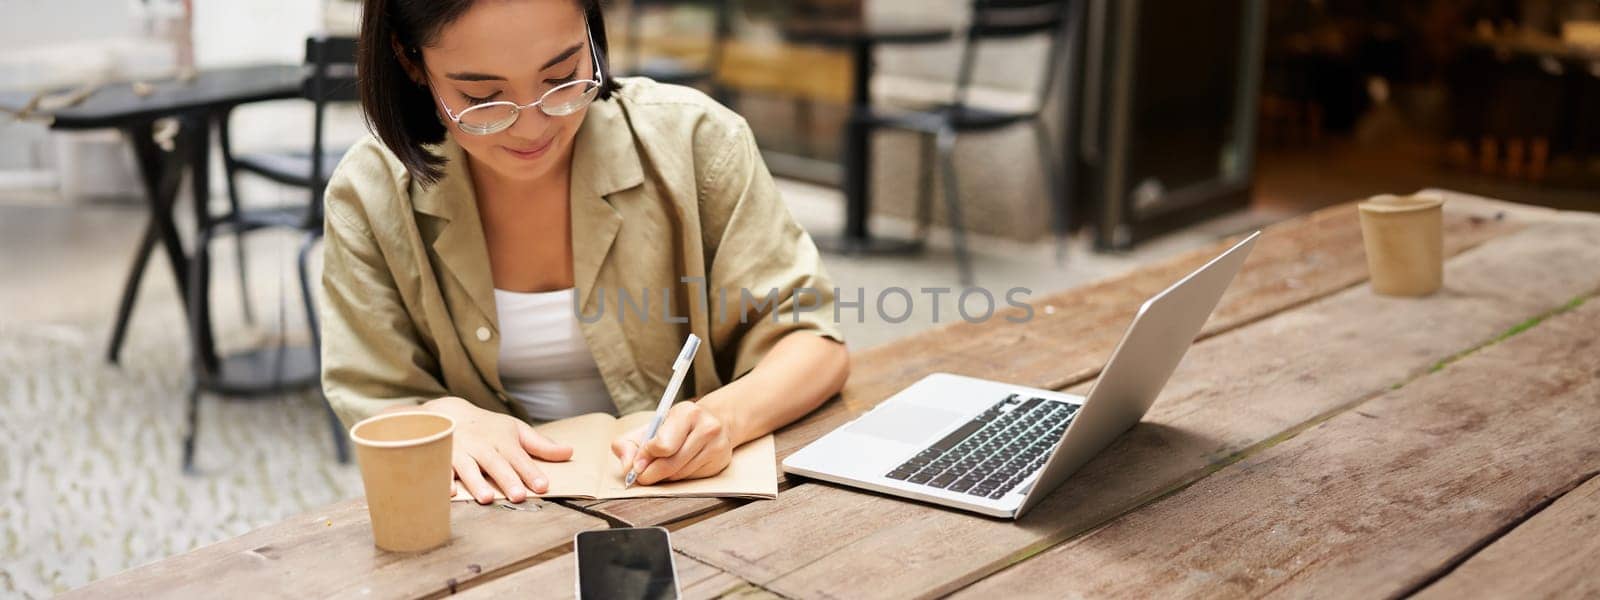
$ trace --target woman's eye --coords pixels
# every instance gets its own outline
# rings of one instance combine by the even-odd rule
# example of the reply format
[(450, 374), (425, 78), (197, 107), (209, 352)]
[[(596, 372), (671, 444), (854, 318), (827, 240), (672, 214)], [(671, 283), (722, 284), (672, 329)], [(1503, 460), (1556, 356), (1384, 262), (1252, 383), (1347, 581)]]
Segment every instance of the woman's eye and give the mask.
[(567, 83), (575, 80), (578, 69), (577, 65), (575, 65), (571, 73), (563, 77), (551, 79), (547, 79), (546, 82), (553, 85), (557, 85)]
[(461, 95), (473, 105), (482, 104), (487, 102), (494, 97), (498, 95), (498, 92), (484, 97), (476, 97), (463, 93)]

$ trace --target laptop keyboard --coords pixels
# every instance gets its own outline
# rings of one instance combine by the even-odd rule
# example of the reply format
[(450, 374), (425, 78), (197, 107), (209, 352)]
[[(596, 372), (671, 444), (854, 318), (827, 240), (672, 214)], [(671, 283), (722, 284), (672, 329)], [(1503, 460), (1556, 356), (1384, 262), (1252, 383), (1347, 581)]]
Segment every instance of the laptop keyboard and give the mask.
[(1021, 397), (1014, 393), (888, 473), (889, 478), (990, 499), (999, 499), (1043, 465), (1049, 453), (1077, 412), (1078, 406), (1056, 401)]

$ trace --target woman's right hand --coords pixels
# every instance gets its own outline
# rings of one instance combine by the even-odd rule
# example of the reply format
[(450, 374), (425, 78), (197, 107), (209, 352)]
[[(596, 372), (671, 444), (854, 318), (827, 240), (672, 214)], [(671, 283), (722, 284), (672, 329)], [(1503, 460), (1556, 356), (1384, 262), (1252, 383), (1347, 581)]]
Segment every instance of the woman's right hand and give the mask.
[(573, 451), (571, 447), (552, 441), (538, 433), (527, 423), (512, 416), (483, 409), (459, 397), (444, 397), (421, 404), (421, 409), (446, 415), (452, 418), (456, 424), (452, 446), (452, 465), (456, 478), (481, 505), (493, 503), (497, 486), (511, 502), (519, 503), (527, 499), (530, 488), (536, 494), (548, 492), (548, 481), (532, 459), (556, 462), (570, 460)]

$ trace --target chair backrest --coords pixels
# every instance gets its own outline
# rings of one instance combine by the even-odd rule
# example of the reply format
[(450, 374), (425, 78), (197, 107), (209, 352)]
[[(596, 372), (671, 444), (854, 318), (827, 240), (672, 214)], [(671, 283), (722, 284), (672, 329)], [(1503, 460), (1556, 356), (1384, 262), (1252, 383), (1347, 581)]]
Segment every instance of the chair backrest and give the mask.
[(979, 46), (987, 40), (1013, 39), (1037, 36), (1048, 36), (1049, 46), (1044, 64), (1045, 70), (1043, 85), (1038, 89), (1036, 108), (1043, 106), (1053, 85), (1057, 58), (1061, 53), (1063, 39), (1070, 22), (1080, 12), (1073, 9), (1084, 0), (973, 0), (971, 7), (971, 19), (966, 31), (965, 41), (957, 73), (955, 103), (959, 105), (966, 102)]
[(312, 183), (312, 201), (309, 216), (313, 223), (320, 223), (322, 214), (321, 200), (326, 182), (331, 173), (323, 173), (324, 153), (323, 135), (326, 107), (331, 102), (354, 102), (359, 100), (356, 72), (356, 59), (357, 39), (346, 36), (314, 35), (306, 39), (305, 48), (308, 72), (302, 86), (302, 96), (314, 103), (313, 134), (310, 158), (310, 179)]
[(302, 88), (302, 96), (314, 102), (342, 102), (358, 100), (356, 69), (356, 55), (357, 41), (354, 37), (316, 35), (307, 38), (305, 44), (305, 64), (310, 68)]

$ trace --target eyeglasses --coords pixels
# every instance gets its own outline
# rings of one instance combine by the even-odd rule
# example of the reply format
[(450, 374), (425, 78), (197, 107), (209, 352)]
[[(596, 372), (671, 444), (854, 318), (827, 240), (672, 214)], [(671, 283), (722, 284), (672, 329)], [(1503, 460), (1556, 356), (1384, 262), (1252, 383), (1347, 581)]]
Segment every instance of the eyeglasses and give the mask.
[(587, 33), (594, 67), (594, 78), (576, 80), (559, 85), (547, 91), (535, 102), (523, 105), (508, 101), (489, 102), (468, 107), (457, 116), (435, 91), (435, 95), (446, 113), (463, 132), (475, 135), (489, 135), (505, 130), (514, 124), (524, 109), (537, 108), (546, 115), (553, 117), (568, 116), (584, 108), (594, 100), (604, 79), (591, 28)]

